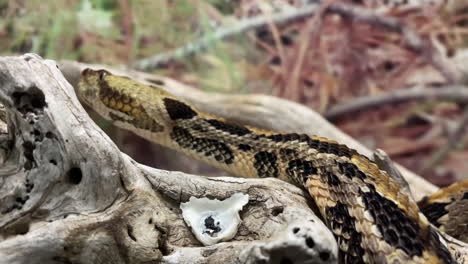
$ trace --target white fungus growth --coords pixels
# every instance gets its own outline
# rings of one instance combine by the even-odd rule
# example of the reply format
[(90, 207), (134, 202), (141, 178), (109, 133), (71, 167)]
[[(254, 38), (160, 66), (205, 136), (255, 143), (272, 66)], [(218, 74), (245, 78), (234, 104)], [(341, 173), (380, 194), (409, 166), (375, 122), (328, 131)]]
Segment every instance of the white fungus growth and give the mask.
[(218, 199), (211, 200), (207, 198), (199, 198), (191, 197), (188, 202), (180, 204), (182, 215), (187, 225), (191, 227), (195, 236), (200, 242), (206, 246), (212, 245), (222, 241), (226, 241), (232, 239), (236, 234), (240, 221), (239, 212), (248, 202), (249, 198), (247, 194), (239, 193), (235, 193), (230, 197), (222, 201), (216, 200)]

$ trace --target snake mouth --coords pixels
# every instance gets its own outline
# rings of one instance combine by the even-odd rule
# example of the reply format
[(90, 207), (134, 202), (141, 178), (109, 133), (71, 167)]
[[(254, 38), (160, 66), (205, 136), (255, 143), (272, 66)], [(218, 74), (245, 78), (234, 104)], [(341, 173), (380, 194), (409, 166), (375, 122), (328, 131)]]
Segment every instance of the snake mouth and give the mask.
[(87, 105), (92, 106), (94, 105), (98, 96), (99, 90), (98, 83), (103, 81), (105, 77), (111, 73), (104, 70), (94, 70), (87, 68), (82, 71), (80, 80), (78, 84), (78, 89), (79, 91), (78, 95), (80, 100), (85, 102)]

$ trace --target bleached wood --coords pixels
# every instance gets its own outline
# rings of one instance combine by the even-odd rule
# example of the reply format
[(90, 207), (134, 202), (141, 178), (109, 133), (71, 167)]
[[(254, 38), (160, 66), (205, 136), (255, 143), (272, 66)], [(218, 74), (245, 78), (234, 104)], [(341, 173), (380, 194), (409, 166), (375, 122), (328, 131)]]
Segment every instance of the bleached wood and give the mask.
[[(226, 177), (208, 178), (200, 176), (154, 169), (139, 164), (121, 152), (109, 138), (89, 117), (78, 101), (72, 87), (65, 79), (53, 60), (43, 60), (33, 53), (18, 57), (0, 57), (0, 103), (4, 104), (7, 117), (8, 129), (0, 125), (0, 154), (4, 161), (0, 167), (0, 263), (203, 263), (257, 263), (261, 261), (302, 260), (307, 259), (314, 263), (333, 263), (336, 259), (336, 251), (331, 250), (336, 244), (327, 245), (319, 236), (311, 236), (318, 233), (327, 236), (332, 235), (313, 213), (303, 191), (287, 183), (273, 179), (243, 179)], [(182, 219), (179, 204), (188, 200), (192, 196), (224, 199), (236, 192), (248, 193), (250, 200), (241, 212), (242, 223), (238, 233), (231, 241), (204, 248), (195, 239)], [(310, 236), (315, 242), (315, 247), (308, 247), (305, 241)], [(328, 259), (324, 262), (324, 254), (328, 252)]]

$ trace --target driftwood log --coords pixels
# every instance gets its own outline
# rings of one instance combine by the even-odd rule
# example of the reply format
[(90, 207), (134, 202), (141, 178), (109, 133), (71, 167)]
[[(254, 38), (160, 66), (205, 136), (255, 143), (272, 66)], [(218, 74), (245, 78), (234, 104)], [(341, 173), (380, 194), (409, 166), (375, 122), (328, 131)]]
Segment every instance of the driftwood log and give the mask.
[[(289, 184), (273, 179), (244, 179), (223, 177), (211, 178), (150, 168), (139, 164), (121, 152), (102, 130), (94, 124), (78, 101), (73, 89), (63, 76), (54, 61), (44, 60), (35, 55), (28, 54), (21, 57), (0, 57), (0, 101), (5, 106), (7, 127), (2, 127), (0, 182), (0, 263), (158, 263), (280, 263), (294, 259), (299, 261), (312, 260), (316, 263), (333, 263), (336, 259), (336, 243), (320, 237), (331, 237), (331, 233), (313, 213), (303, 191)], [(231, 241), (203, 248), (185, 224), (179, 208), (180, 203), (188, 200), (192, 196), (214, 198), (222, 200), (238, 192), (249, 194), (249, 201), (241, 213), (242, 223), (236, 235)], [(314, 238), (314, 245), (305, 242)]]
[[(312, 211), (310, 200), (301, 189), (276, 179), (247, 179), (227, 177), (207, 177), (160, 170), (141, 165), (119, 150), (109, 138), (89, 117), (79, 102), (70, 83), (74, 84), (81, 68), (89, 65), (67, 63), (61, 64), (60, 69), (54, 61), (44, 60), (32, 53), (19, 57), (0, 57), (0, 102), (4, 107), (0, 113), (0, 229), (0, 263), (248, 263), (311, 263), (336, 263), (336, 242), (327, 239), (332, 235)], [(267, 96), (241, 96), (207, 95), (169, 79), (156, 77), (134, 72), (132, 76), (145, 81), (164, 81), (173, 93), (195, 104), (205, 111), (218, 114), (234, 120), (271, 129), (323, 135), (339, 140), (367, 155), (371, 152), (335, 128), (310, 109), (291, 102)], [(249, 194), (249, 201), (240, 213), (242, 222), (233, 240), (206, 247), (201, 246), (185, 223), (179, 205), (194, 196), (222, 200), (235, 193)], [(406, 170), (402, 170), (416, 199), (434, 191), (435, 187)]]

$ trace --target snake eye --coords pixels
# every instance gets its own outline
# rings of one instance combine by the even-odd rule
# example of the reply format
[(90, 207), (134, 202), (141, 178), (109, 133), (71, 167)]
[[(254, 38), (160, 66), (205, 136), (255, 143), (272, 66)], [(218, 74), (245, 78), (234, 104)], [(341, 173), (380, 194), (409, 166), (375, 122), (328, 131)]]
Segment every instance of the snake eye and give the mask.
[(105, 71), (100, 71), (99, 74), (99, 80), (103, 81), (105, 77), (107, 74), (107, 72)]

